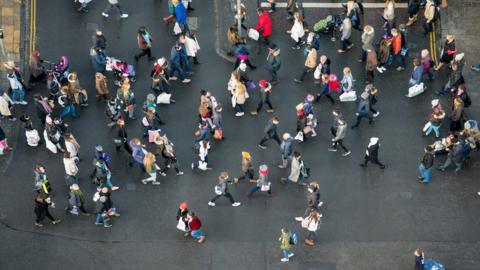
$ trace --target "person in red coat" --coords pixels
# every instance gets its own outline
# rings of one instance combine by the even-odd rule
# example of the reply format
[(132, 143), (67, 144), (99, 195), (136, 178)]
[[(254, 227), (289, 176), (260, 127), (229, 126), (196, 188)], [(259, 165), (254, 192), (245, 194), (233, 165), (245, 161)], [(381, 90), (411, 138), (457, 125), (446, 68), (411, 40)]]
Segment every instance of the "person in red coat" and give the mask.
[(191, 236), (198, 239), (198, 243), (202, 243), (205, 239), (206, 238), (204, 235), (202, 230), (201, 229), (202, 224), (199, 218), (196, 216), (194, 212), (189, 212), (187, 215), (188, 226), (190, 231)]
[(260, 36), (258, 40), (258, 49), (257, 54), (260, 54), (261, 50), (261, 45), (262, 43), (268, 46), (269, 44), (269, 38), (272, 32), (272, 23), (268, 10), (266, 10), (262, 8), (258, 8), (257, 11), (258, 16), (259, 16), (257, 20), (257, 25), (253, 28), (259, 32)]

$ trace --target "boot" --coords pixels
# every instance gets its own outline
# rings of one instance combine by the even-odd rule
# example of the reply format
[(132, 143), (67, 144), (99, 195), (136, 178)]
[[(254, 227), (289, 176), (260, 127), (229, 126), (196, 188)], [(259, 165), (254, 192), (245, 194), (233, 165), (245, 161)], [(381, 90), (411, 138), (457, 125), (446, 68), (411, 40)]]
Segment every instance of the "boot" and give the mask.
[(305, 241), (304, 241), (306, 245), (311, 246), (315, 245), (314, 244), (314, 241), (309, 239), (305, 239)]

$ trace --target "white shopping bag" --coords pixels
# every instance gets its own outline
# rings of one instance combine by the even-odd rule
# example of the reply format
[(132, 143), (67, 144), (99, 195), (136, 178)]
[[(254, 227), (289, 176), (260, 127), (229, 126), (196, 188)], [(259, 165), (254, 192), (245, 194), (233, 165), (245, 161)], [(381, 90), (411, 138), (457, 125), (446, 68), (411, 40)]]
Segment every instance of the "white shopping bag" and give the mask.
[(169, 93), (164, 92), (160, 94), (159, 94), (157, 98), (157, 104), (170, 104), (170, 102), (171, 94)]
[(304, 135), (302, 131), (299, 131), (295, 137), (294, 139), (300, 142), (303, 142), (304, 138)]
[(182, 30), (178, 22), (175, 22), (175, 24), (173, 30), (174, 34), (177, 35), (181, 34), (182, 32)]
[(251, 27), (248, 31), (248, 37), (252, 39), (253, 40), (257, 41), (259, 38), (259, 32), (256, 30), (252, 28)]
[(424, 92), (424, 84), (422, 83), (411, 86), (408, 90), (408, 94), (407, 97), (414, 97)]
[(345, 92), (339, 96), (340, 101), (342, 102), (346, 102), (355, 101), (357, 100), (357, 96), (355, 91), (351, 90), (353, 91), (349, 91)]

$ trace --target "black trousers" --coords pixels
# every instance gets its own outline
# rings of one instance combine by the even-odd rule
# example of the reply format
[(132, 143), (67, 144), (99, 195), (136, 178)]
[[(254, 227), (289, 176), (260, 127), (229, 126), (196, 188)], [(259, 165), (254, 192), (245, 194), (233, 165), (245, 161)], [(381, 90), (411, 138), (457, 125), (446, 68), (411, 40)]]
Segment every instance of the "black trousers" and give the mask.
[(366, 167), (369, 161), (381, 167), (382, 167), (386, 166), (380, 162), (377, 157), (373, 158), (374, 157), (370, 158), (369, 156), (365, 155), (365, 160), (363, 164), (364, 164)]
[(344, 145), (343, 142), (342, 138), (341, 140), (339, 140), (335, 142), (332, 143), (332, 148), (337, 149), (337, 145), (338, 145), (343, 149), (345, 153), (349, 151)]
[(135, 54), (135, 59), (137, 59), (137, 60), (142, 57), (146, 55), (150, 58), (152, 58), (151, 51), (150, 47), (145, 49), (141, 49), (141, 52), (136, 55)]
[(269, 140), (270, 139), (274, 139), (278, 144), (279, 145), (281, 144), (281, 140), (280, 140), (278, 135), (276, 132), (274, 135), (270, 137), (269, 135), (265, 135), (264, 138), (260, 141), (259, 145), (262, 145), (263, 146), (265, 142)]
[(254, 177), (254, 173), (253, 169), (250, 169), (246, 171), (242, 176), (238, 177), (238, 179), (239, 181), (244, 179), (247, 178), (250, 180), (252, 180)]
[(224, 197), (228, 198), (232, 204), (235, 203), (233, 196), (228, 192), (223, 193), (225, 194), (216, 195), (212, 200), (209, 201), (214, 202), (218, 199), (223, 196)]
[(273, 107), (271, 103), (270, 102), (269, 98), (266, 98), (264, 102), (264, 100), (262, 100), (258, 103), (257, 110), (256, 108), (257, 113), (261, 111), (259, 110), (261, 110), (264, 103), (268, 105), (269, 109), (273, 110)]
[(45, 212), (42, 212), (36, 213), (36, 223), (39, 223), (45, 219), (45, 217), (46, 217), (52, 221), (56, 220), (55, 219), (50, 213), (47, 209)]

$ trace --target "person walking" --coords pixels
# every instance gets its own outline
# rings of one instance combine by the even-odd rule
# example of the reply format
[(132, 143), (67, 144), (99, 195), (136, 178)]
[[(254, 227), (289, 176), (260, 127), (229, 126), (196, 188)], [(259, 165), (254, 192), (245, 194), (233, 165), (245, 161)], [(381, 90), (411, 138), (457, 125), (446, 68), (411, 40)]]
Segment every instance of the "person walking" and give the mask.
[[(157, 179), (157, 170), (161, 170), (160, 169), (156, 163), (156, 159), (154, 154), (147, 152), (145, 155), (143, 162), (144, 167), (145, 171), (149, 174), (150, 177), (141, 180), (143, 184), (146, 184), (151, 181), (152, 185), (160, 185), (160, 183)], [(161, 176), (166, 176), (166, 174), (161, 172)]]
[(461, 130), (464, 117), (464, 104), (463, 100), (459, 97), (455, 98), (454, 97), (452, 111), (450, 117), (450, 131), (453, 132), (457, 132)]
[(347, 16), (343, 19), (340, 29), (341, 33), (341, 37), (340, 41), (341, 47), (336, 51), (339, 53), (343, 53), (351, 49), (354, 45), (351, 41), (352, 27), (352, 23), (351, 19)]
[(72, 184), (70, 187), (70, 191), (68, 196), (68, 206), (65, 210), (69, 212), (70, 214), (77, 215), (81, 212), (83, 214), (81, 215), (90, 216), (89, 212), (85, 210), (84, 206), (85, 202), (85, 197), (83, 193), (80, 189), (78, 184)]
[(218, 179), (218, 183), (215, 186), (215, 190), (216, 196), (211, 199), (208, 203), (209, 206), (213, 207), (216, 205), (215, 202), (218, 199), (223, 196), (229, 199), (233, 207), (236, 207), (241, 205), (241, 203), (239, 202), (235, 202), (234, 198), (228, 190), (228, 184), (231, 184), (231, 181), (228, 181), (229, 177), (229, 176), (228, 172), (224, 171), (222, 171)]
[(65, 146), (66, 150), (75, 161), (77, 163), (82, 160), (79, 157), (78, 153), (80, 149), (80, 146), (78, 142), (74, 136), (70, 133), (66, 133), (64, 134), (64, 138)]
[(103, 99), (104, 101), (108, 101), (108, 96), (109, 92), (107, 82), (108, 81), (106, 76), (100, 72), (96, 72), (95, 75), (95, 83), (96, 95), (97, 101), (101, 101)]
[(425, 6), (424, 13), (425, 22), (423, 23), (424, 35), (426, 35), (433, 31), (433, 23), (438, 19), (439, 15), (437, 8), (433, 0), (429, 0), (425, 1), (427, 2)]
[(301, 74), (299, 78), (294, 78), (294, 82), (298, 83), (302, 83), (306, 75), (311, 72), (316, 68), (317, 64), (317, 50), (312, 47), (311, 45), (307, 45), (306, 49), (305, 50), (306, 58), (304, 66), (304, 69)]
[(208, 167), (208, 154), (210, 147), (210, 141), (206, 139), (203, 139), (198, 142), (198, 155), (199, 159), (198, 162), (192, 162), (191, 165), (193, 171), (196, 167), (197, 168), (204, 171), (213, 169), (210, 167)]
[(452, 164), (452, 161), (454, 163), (456, 168), (455, 168), (454, 172), (457, 173), (461, 170), (464, 159), (464, 150), (463, 152), (464, 147), (463, 143), (457, 138), (459, 137), (456, 137), (452, 138), (452, 146), (448, 148), (445, 150), (449, 153), (448, 154), (447, 158), (443, 165), (439, 166), (437, 169), (443, 172), (444, 171)]
[(411, 26), (417, 21), (418, 13), (419, 12), (422, 0), (409, 0), (408, 3), (408, 10), (409, 18), (407, 23), (406, 24), (407, 27)]
[(420, 174), (419, 178), (419, 182), (425, 184), (429, 183), (431, 176), (430, 177), (431, 172), (434, 162), (435, 155), (434, 154), (434, 150), (432, 146), (428, 145), (424, 150), (425, 152), (419, 166), (419, 170)]
[(258, 8), (257, 11), (258, 18), (257, 19), (257, 25), (253, 28), (260, 33), (258, 41), (258, 47), (257, 54), (261, 54), (262, 44), (263, 44), (267, 46), (269, 45), (269, 37), (271, 36), (272, 32), (272, 23), (268, 10), (262, 8)]
[(157, 153), (162, 155), (164, 159), (164, 167), (161, 171), (161, 173), (166, 174), (169, 169), (173, 166), (177, 176), (180, 176), (184, 174), (184, 172), (180, 170), (176, 154), (175, 152), (173, 143), (167, 138), (165, 132), (161, 131), (160, 131), (158, 136), (156, 137), (154, 142), (157, 146)]
[(65, 152), (67, 153), (64, 153), (63, 161), (65, 170), (65, 181), (67, 186), (69, 186), (73, 184), (78, 184), (78, 180), (76, 176), (78, 174), (79, 170), (77, 166), (75, 161), (75, 157), (72, 157), (69, 152)]
[(302, 47), (300, 46), (306, 43), (302, 39), (305, 34), (303, 17), (299, 12), (295, 12), (294, 15), (294, 23), (291, 29), (286, 32), (291, 35), (289, 36), (295, 41), (295, 45), (291, 47), (294, 50), (298, 50)]
[(267, 140), (274, 139), (280, 146), (281, 142), (277, 133), (277, 127), (279, 123), (279, 118), (275, 116), (271, 119), (270, 119), (264, 129), (264, 136), (258, 145), (261, 149), (267, 149), (267, 148), (264, 144)]
[(197, 239), (198, 239), (198, 243), (202, 243), (204, 242), (206, 238), (201, 228), (202, 224), (200, 220), (196, 215), (194, 212), (189, 211), (187, 215), (188, 229), (189, 227), (189, 234), (193, 237)]
[(413, 58), (413, 68), (409, 82), (410, 87), (411, 86), (416, 85), (423, 83), (423, 73), (424, 67), (421, 63), (419, 59), (415, 58), (414, 60)]
[(35, 206), (34, 211), (36, 216), (35, 223), (36, 228), (40, 229), (44, 226), (42, 222), (45, 218), (46, 217), (51, 220), (52, 224), (56, 225), (56, 224), (60, 223), (60, 220), (53, 217), (49, 211), (49, 208), (55, 208), (55, 204), (49, 200), (46, 199), (41, 196), (43, 195), (37, 195), (35, 198)]
[(458, 51), (458, 48), (456, 48), (455, 41), (455, 36), (451, 34), (446, 34), (446, 39), (443, 46), (439, 63), (437, 63), (437, 66), (433, 68), (437, 71), (445, 65), (448, 65), (454, 58)]
[(148, 60), (151, 61), (155, 60), (151, 53), (151, 49), (153, 41), (151, 34), (148, 32), (146, 27), (144, 26), (143, 26), (138, 29), (137, 36), (137, 43), (138, 47), (141, 51), (133, 57), (135, 58), (135, 61), (137, 61), (142, 57), (146, 55), (148, 56)]
[(235, 88), (233, 92), (232, 101), (232, 106), (233, 104), (236, 112), (235, 117), (240, 117), (244, 116), (244, 105), (248, 97), (248, 93), (246, 88), (244, 84), (242, 83), (238, 83)]
[(260, 80), (259, 83), (260, 89), (259, 87), (260, 95), (260, 100), (259, 102), (256, 110), (251, 112), (251, 115), (254, 116), (258, 115), (263, 106), (263, 104), (267, 104), (268, 106), (267, 112), (271, 113), (275, 112), (274, 111), (273, 107), (270, 101), (270, 95), (272, 91), (272, 84), (267, 82), (266, 80)]
[(252, 182), (256, 182), (256, 186), (255, 187), (251, 189), (251, 191), (246, 194), (246, 197), (251, 198), (255, 192), (256, 192), (260, 190), (268, 193), (268, 197), (272, 199), (273, 195), (271, 191), (271, 182), (267, 180), (269, 180), (268, 173), (269, 175), (268, 166), (265, 164), (263, 164), (259, 166), (259, 176), (257, 180), (249, 180)]
[[(170, 52), (170, 61), (169, 80), (178, 80), (178, 79), (183, 83), (190, 83), (192, 79), (186, 78), (185, 77), (185, 72), (182, 67), (181, 64), (182, 55), (181, 50), (182, 50), (182, 46), (177, 42), (172, 48)], [(177, 72), (178, 76), (178, 77), (174, 76), (175, 72)]]
[(277, 166), (282, 169), (288, 168), (287, 167), (288, 163), (292, 160), (293, 150), (293, 144), (294, 138), (288, 133), (284, 133), (282, 136), (282, 141), (280, 145), (280, 150), (282, 161), (283, 162)]
[(136, 119), (135, 115), (135, 111), (136, 103), (135, 96), (128, 78), (124, 78), (120, 86), (117, 91), (116, 97), (122, 107), (124, 112), (128, 113), (128, 118), (134, 120)]
[(276, 44), (273, 43), (269, 45), (268, 52), (266, 63), (266, 67), (265, 67), (268, 72), (270, 76), (270, 84), (275, 85), (278, 83), (278, 77), (277, 73), (279, 70), (281, 66), (281, 61), (279, 56), (280, 52), (280, 50)]
[(109, 16), (109, 12), (112, 7), (116, 7), (120, 14), (120, 18), (128, 18), (128, 14), (123, 12), (123, 11), (121, 8), (118, 0), (108, 0), (108, 4), (104, 11), (102, 12), (102, 16), (104, 16), (106, 18), (110, 17)]
[(369, 95), (368, 92), (363, 92), (360, 97), (361, 97), (359, 102), (357, 106), (357, 113), (356, 111), (357, 118), (356, 122), (351, 128), (351, 129), (355, 129), (356, 128), (360, 125), (362, 118), (366, 118), (369, 120), (369, 124), (372, 125), (374, 121), (373, 117), (370, 115), (370, 111), (369, 106), (370, 106), (368, 98)]
[(338, 118), (336, 120), (337, 122), (335, 126), (336, 126), (334, 138), (332, 138), (332, 145), (328, 150), (328, 151), (335, 152), (337, 151), (337, 145), (340, 145), (344, 152), (341, 156), (347, 156), (351, 154), (351, 151), (346, 148), (343, 143), (343, 141), (346, 136), (347, 130), (348, 130), (346, 121), (344, 119)]
[(45, 67), (42, 65), (43, 61), (44, 60), (40, 58), (40, 52), (36, 50), (34, 50), (31, 54), (31, 55), (29, 63), (29, 71), (30, 75), (29, 80), (29, 84), (33, 86), (35, 82), (40, 81), (44, 81), (46, 77)]
[(281, 234), (279, 238), (280, 244), (280, 248), (282, 251), (284, 256), (281, 260), (281, 262), (288, 262), (293, 255), (295, 254), (290, 251), (291, 245), (290, 241), (292, 236), (292, 234), (286, 228), (282, 228), (281, 230)]
[(422, 76), (427, 75), (430, 81), (432, 81), (434, 77), (433, 72), (432, 74), (433, 63), (432, 59), (428, 50), (427, 49), (423, 49), (421, 52), (421, 63), (423, 67), (423, 69)]
[(287, 178), (281, 178), (280, 180), (281, 184), (285, 185), (287, 179), (291, 181), (300, 185), (306, 186), (305, 180), (306, 176), (305, 174), (306, 172), (306, 168), (303, 161), (300, 153), (294, 151), (293, 156), (291, 163), (290, 172)]
[(392, 28), (390, 32), (392, 36), (391, 47), (392, 49), (392, 53), (394, 61), (392, 61), (392, 65), (395, 60), (398, 62), (398, 67), (395, 69), (398, 71), (402, 71), (405, 69), (404, 64), (404, 58), (402, 54), (401, 55), (403, 41), (402, 40), (402, 36), (396, 28)]
[(424, 267), (425, 260), (424, 262), (424, 254), (422, 250), (423, 249), (417, 248), (414, 253), (415, 261), (414, 270), (422, 270), (426, 269)]
[(9, 120), (12, 121), (16, 121), (16, 118), (13, 113), (14, 106), (14, 102), (12, 100), (6, 92), (2, 90), (0, 90), (0, 114), (1, 118), (8, 117)]
[(182, 30), (182, 33), (186, 34), (190, 32), (187, 20), (188, 20), (187, 15), (186, 9), (184, 5), (181, 1), (177, 0), (172, 0), (172, 3), (174, 7), (175, 19), (177, 23), (178, 23)]
[(426, 125), (423, 130), (423, 131), (426, 137), (427, 136), (431, 133), (432, 129), (435, 133), (435, 137), (438, 139), (440, 136), (440, 128), (444, 119), (446, 115), (444, 110), (442, 109), (441, 105), (438, 104), (438, 99), (432, 101), (432, 104), (437, 104), (434, 106), (432, 106), (432, 111), (429, 116), (428, 121)]
[(15, 71), (15, 67), (13, 63), (7, 62), (9, 63), (4, 64), (5, 67), (7, 71), (7, 77), (11, 91), (12, 91), (12, 99), (14, 104), (27, 105), (28, 103), (25, 99), (25, 88), (21, 80)]
[(376, 50), (368, 50), (366, 54), (366, 62), (365, 66), (366, 74), (366, 79), (365, 83), (368, 84), (373, 84), (374, 82), (374, 72), (377, 68), (378, 66), (378, 62), (377, 55), (375, 51)]
[(369, 143), (367, 147), (365, 156), (364, 157), (364, 163), (360, 164), (361, 167), (367, 167), (367, 165), (369, 161), (379, 166), (380, 166), (381, 169), (385, 169), (386, 166), (379, 161), (378, 158), (378, 151), (380, 144), (378, 143), (379, 139), (380, 138), (375, 137), (371, 137)]
[(300, 222), (302, 227), (303, 228), (307, 229), (308, 233), (307, 237), (305, 238), (304, 243), (309, 246), (313, 246), (315, 242), (316, 232), (317, 231), (320, 224), (320, 220), (322, 216), (323, 215), (319, 214), (317, 210), (313, 209), (312, 209), (308, 216)]
[(373, 44), (375, 36), (374, 33), (374, 29), (373, 27), (369, 25), (365, 25), (362, 32), (361, 39), (362, 45), (360, 59), (359, 57), (358, 62), (365, 62), (367, 58), (367, 52), (370, 51), (375, 51)]
[(253, 180), (254, 176), (254, 171), (252, 163), (252, 159), (250, 153), (245, 151), (242, 151), (242, 155), (241, 168), (243, 175), (239, 177), (235, 177), (234, 179), (234, 183), (237, 184), (239, 181), (244, 179), (247, 178), (251, 181)]

